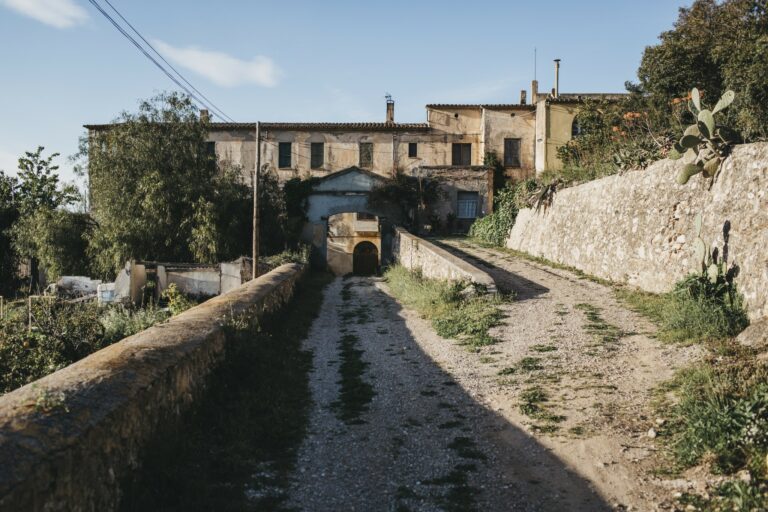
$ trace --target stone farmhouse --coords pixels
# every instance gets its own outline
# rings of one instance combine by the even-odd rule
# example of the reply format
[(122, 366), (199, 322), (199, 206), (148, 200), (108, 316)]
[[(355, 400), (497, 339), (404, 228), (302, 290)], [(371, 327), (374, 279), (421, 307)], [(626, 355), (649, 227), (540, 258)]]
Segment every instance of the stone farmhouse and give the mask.
[[(558, 148), (580, 132), (575, 117), (577, 106), (587, 98), (612, 99), (619, 95), (603, 94), (559, 94), (557, 87), (548, 94), (538, 94), (538, 83), (534, 80), (531, 87), (531, 103), (527, 103), (527, 91), (521, 91), (519, 103), (497, 104), (427, 104), (425, 123), (399, 123), (395, 121), (395, 102), (387, 96), (385, 120), (380, 122), (259, 122), (260, 144), (256, 141), (257, 123), (210, 122), (209, 150), (221, 162), (227, 162), (242, 169), (244, 179), (250, 182), (256, 166), (257, 146), (260, 153), (262, 173), (274, 173), (281, 183), (296, 178), (318, 180), (309, 199), (308, 218), (303, 237), (312, 247), (315, 259), (339, 274), (376, 271), (387, 259), (393, 225), (402, 222), (398, 208), (374, 207), (367, 202), (371, 191), (399, 173), (439, 182), (442, 198), (426, 215), (431, 223), (453, 232), (466, 232), (474, 220), (491, 212), (493, 207), (493, 169), (484, 165), (487, 155), (494, 154), (503, 167), (506, 179), (521, 180), (546, 170), (558, 169), (561, 164), (556, 154)], [(110, 125), (85, 125), (91, 131), (105, 129)], [(200, 117), (207, 118), (209, 113), (203, 110)]]

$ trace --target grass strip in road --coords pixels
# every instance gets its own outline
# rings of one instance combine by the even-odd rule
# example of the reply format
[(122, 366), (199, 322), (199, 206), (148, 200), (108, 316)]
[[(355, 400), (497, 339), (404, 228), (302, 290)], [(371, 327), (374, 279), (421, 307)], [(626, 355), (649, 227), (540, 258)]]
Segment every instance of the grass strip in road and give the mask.
[(372, 386), (362, 378), (369, 364), (362, 359), (363, 351), (357, 348), (359, 340), (358, 336), (354, 334), (346, 334), (341, 337), (339, 343), (341, 363), (339, 368), (340, 378), (338, 382), (340, 386), (340, 399), (332, 404), (339, 419), (350, 425), (366, 423), (360, 416), (366, 411), (375, 394)]
[(279, 510), (283, 508), (289, 476), (295, 467), (297, 453), (308, 427), (310, 405), (309, 374), (312, 364), (312, 355), (301, 347), (320, 308), (323, 289), (333, 278), (325, 273), (309, 273), (298, 285), (293, 300), (278, 312), (262, 319), (259, 325), (242, 322), (229, 322), (226, 358), (211, 375), (205, 393), (190, 410), (156, 437), (144, 451), (141, 466), (132, 482), (126, 482), (122, 511)]
[(425, 318), (430, 320), (435, 330), (440, 336), (457, 340), (472, 349), (495, 343), (497, 340), (488, 334), (488, 330), (495, 326), (500, 325), (503, 315), (498, 307), (503, 299), (492, 295), (465, 296), (461, 292), (468, 284), (427, 278), (398, 265), (389, 268), (385, 274), (389, 287), (395, 297), (405, 305), (414, 309)]

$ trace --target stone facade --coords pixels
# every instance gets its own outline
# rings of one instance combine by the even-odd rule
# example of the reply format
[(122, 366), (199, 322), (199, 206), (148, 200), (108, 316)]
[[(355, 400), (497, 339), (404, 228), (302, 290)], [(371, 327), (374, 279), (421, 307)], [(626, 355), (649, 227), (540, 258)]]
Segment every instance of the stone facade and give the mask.
[[(227, 342), (224, 332), (224, 319), (233, 315), (258, 315), (279, 308), (289, 301), (304, 268), (288, 263), (228, 293), (210, 300), (162, 324), (125, 339), (57, 372), (0, 397), (0, 507), (2, 511), (27, 511), (66, 512), (115, 510), (122, 494), (120, 484), (137, 466), (142, 448), (162, 424), (178, 420), (180, 414), (202, 390), (207, 376), (223, 356)], [(61, 401), (59, 406), (46, 413), (35, 406), (42, 393)]]
[(708, 181), (696, 175), (686, 186), (677, 185), (675, 178), (683, 163), (664, 160), (651, 165), (648, 169), (611, 176), (556, 193), (552, 206), (545, 211), (521, 210), (507, 242), (508, 247), (575, 267), (589, 274), (659, 293), (670, 290), (675, 283), (687, 274), (697, 270), (694, 255), (694, 217), (701, 212), (703, 221), (702, 238), (722, 253), (727, 233), (727, 260), (740, 268), (736, 281), (746, 301), (750, 318), (754, 320), (768, 316), (768, 169), (768, 142), (737, 146), (725, 162), (720, 176), (710, 189)]
[(495, 282), (491, 276), (476, 267), (428, 241), (418, 237), (401, 228), (396, 227), (392, 251), (394, 257), (398, 263), (411, 270), (418, 270), (426, 277), (435, 279), (459, 281), (467, 281), (480, 286), (490, 293), (496, 293), (497, 289)]

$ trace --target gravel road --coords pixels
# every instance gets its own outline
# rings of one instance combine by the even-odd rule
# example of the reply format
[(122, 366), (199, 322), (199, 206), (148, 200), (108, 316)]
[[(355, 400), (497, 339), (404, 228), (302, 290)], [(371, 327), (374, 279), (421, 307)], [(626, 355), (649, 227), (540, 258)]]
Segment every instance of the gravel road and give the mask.
[[(382, 282), (369, 278), (339, 278), (327, 287), (321, 311), (305, 344), (314, 354), (311, 390), (314, 402), (309, 433), (301, 449), (288, 505), (307, 511), (560, 510), (599, 510), (607, 508), (590, 486), (523, 431), (513, 427), (486, 405), (482, 396), (471, 395), (443, 364), (449, 353), (467, 358), (469, 365), (476, 356), (434, 334), (429, 324), (407, 311), (385, 293)], [(360, 370), (351, 376), (343, 367)], [(354, 340), (353, 348), (341, 340)]]

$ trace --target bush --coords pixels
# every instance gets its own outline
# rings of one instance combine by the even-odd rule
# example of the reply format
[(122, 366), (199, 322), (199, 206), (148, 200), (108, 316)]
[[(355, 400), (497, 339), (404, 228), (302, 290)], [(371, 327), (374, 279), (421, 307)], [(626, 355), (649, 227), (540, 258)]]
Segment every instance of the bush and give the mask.
[(402, 302), (430, 320), (437, 333), (442, 337), (457, 339), (463, 344), (475, 347), (491, 344), (496, 341), (487, 333), (489, 329), (499, 324), (503, 315), (498, 308), (499, 298), (485, 295), (466, 297), (461, 292), (467, 287), (467, 283), (462, 283), (424, 278), (420, 273), (410, 271), (404, 267), (398, 265), (389, 268), (385, 273), (385, 277), (392, 293)]
[(538, 182), (534, 179), (528, 179), (515, 184), (509, 184), (497, 193), (494, 199), (494, 212), (475, 221), (470, 228), (469, 235), (483, 242), (498, 246), (504, 246), (520, 209), (528, 206), (527, 201), (531, 194), (538, 187)]
[(629, 303), (634, 309), (655, 321), (659, 327), (658, 337), (664, 341), (690, 343), (706, 341), (716, 341), (735, 336), (748, 326), (749, 321), (743, 306), (743, 301), (734, 284), (728, 284), (721, 281), (712, 283), (706, 275), (692, 274), (678, 282), (672, 292), (661, 295), (657, 295), (636, 291), (619, 291), (619, 296)]
[(721, 282), (713, 283), (705, 276), (698, 274), (692, 274), (678, 283), (670, 294), (662, 311), (662, 327), (671, 341), (719, 339), (735, 336), (741, 332), (749, 323), (740, 294), (733, 288)]
[(104, 329), (104, 333), (103, 337), (105, 345), (113, 343), (144, 330), (159, 322), (166, 320), (171, 315), (166, 311), (162, 310), (152, 306), (142, 309), (134, 310), (120, 306), (108, 308), (100, 318), (100, 323)]
[(172, 315), (175, 316), (189, 309), (195, 305), (195, 302), (188, 297), (182, 292), (180, 291), (175, 283), (171, 283), (162, 293), (162, 298), (168, 302), (168, 307)]
[(166, 319), (169, 313), (153, 308), (133, 311), (116, 307), (105, 310), (94, 303), (73, 303), (48, 299), (40, 299), (33, 302), (33, 329), (28, 332), (26, 307), (14, 306), (6, 319), (0, 321), (0, 394), (9, 391), (50, 374), (75, 362), (102, 348)]
[(715, 473), (730, 475), (743, 470), (749, 471), (750, 481), (727, 480), (715, 489), (707, 499), (694, 495), (693, 500), (707, 510), (765, 510), (768, 505), (766, 458), (768, 451), (768, 368), (756, 358), (757, 353), (733, 343), (724, 353), (722, 346), (719, 354), (713, 354), (704, 362), (679, 373), (673, 383), (679, 392), (679, 402), (668, 411), (672, 419), (669, 431), (674, 459), (682, 468), (704, 463)]

